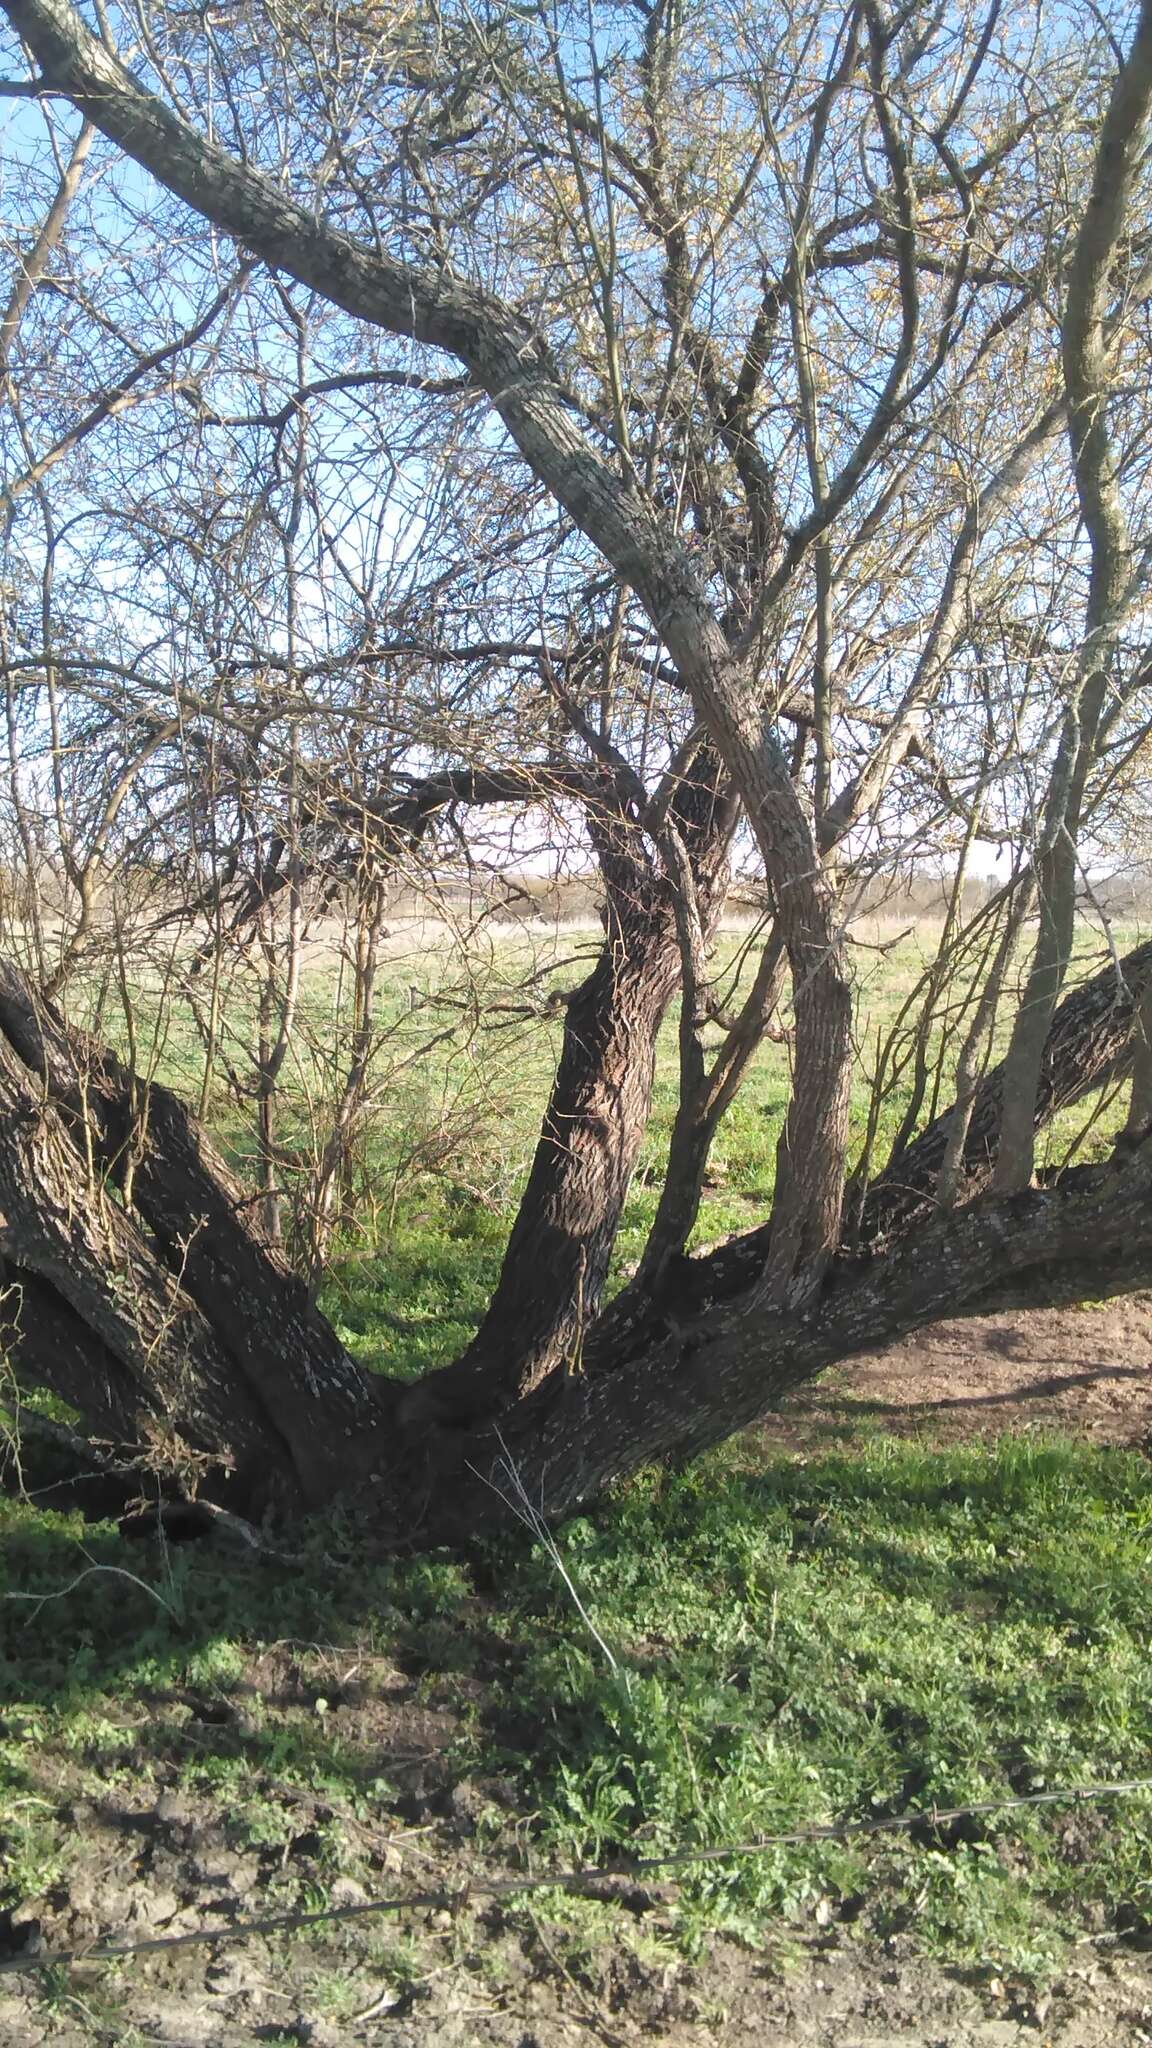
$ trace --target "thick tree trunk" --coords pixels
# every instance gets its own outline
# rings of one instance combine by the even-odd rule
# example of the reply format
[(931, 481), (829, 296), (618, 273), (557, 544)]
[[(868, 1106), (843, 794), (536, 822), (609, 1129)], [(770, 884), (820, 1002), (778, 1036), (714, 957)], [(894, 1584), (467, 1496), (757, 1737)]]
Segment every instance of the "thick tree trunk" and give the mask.
[[(562, 1514), (650, 1457), (691, 1455), (769, 1410), (785, 1392), (834, 1362), (940, 1317), (1121, 1291), (1152, 1282), (1152, 1136), (1128, 1131), (1108, 1166), (1073, 1170), (1054, 1186), (932, 1217), (923, 1205), (868, 1252), (834, 1260), (816, 1299), (765, 1314), (758, 1268), (748, 1264), (748, 1243), (696, 1262), (698, 1285), (622, 1325), (610, 1310), (590, 1333), (577, 1371), (554, 1373), (485, 1426), (391, 1429), (396, 1387), (362, 1379), (297, 1284), (255, 1233), (242, 1196), (172, 1097), (157, 1089), (139, 1091), (116, 1059), (73, 1035), (36, 1006), (13, 969), (0, 974), (0, 1250), (13, 1291), (6, 1302), (18, 1368), (62, 1393), (96, 1430), (139, 1451), (171, 1484), (291, 1507), (349, 1495), (397, 1538), (440, 1541), (470, 1532), (499, 1513), (518, 1484), (545, 1514)], [(1052, 1109), (1117, 1071), (1130, 1052), (1136, 1006), (1152, 979), (1152, 944), (1128, 956), (1122, 990), (1111, 970), (1078, 990), (1058, 1011), (1046, 1065)]]
[(1152, 1137), (1103, 1166), (1074, 1171), (1055, 1192), (1033, 1190), (997, 1201), (982, 1201), (923, 1226), (877, 1257), (832, 1262), (819, 1302), (789, 1314), (759, 1312), (755, 1284), (720, 1308), (652, 1329), (625, 1369), (602, 1373), (594, 1350), (582, 1377), (547, 1385), (502, 1419), (499, 1430), (464, 1435), (456, 1446), (450, 1483), (445, 1476), (417, 1539), (448, 1540), (503, 1517), (508, 1499), (522, 1497), (547, 1517), (568, 1514), (644, 1462), (667, 1456), (691, 1458), (772, 1411), (784, 1395), (837, 1361), (883, 1345), (942, 1317), (1002, 1311), (1127, 1292), (1152, 1283)]
[(0, 1240), (8, 1355), (16, 1367), (69, 1401), (101, 1435), (142, 1448), (146, 1459), (193, 1466), (206, 1456), (240, 1481), (268, 1455), (268, 1432), (195, 1300), (166, 1268), (96, 1170), (91, 1170), (34, 1074), (23, 1065), (6, 1038), (0, 1037)]
[[(444, 351), (460, 360), (489, 400), (532, 471), (607, 561), (619, 583), (636, 591), (747, 811), (775, 900), (793, 983), (797, 1072), (804, 1077), (789, 1106), (778, 1147), (776, 1218), (764, 1279), (766, 1298), (787, 1308), (815, 1292), (838, 1240), (848, 1119), (853, 1013), (833, 888), (822, 868), (810, 822), (772, 725), (763, 717), (755, 662), (732, 651), (697, 567), (662, 511), (601, 453), (576, 416), (545, 349), (525, 318), (489, 291), (455, 277), (445, 266), (427, 270), (404, 260), (380, 242), (361, 243), (310, 213), (276, 183), (231, 157), (137, 80), (66, 0), (1, 0), (8, 18), (36, 54), (45, 79), (172, 192), (269, 263), (360, 319)], [(781, 588), (805, 543), (798, 529), (778, 573)], [(866, 435), (855, 453), (857, 465), (869, 456)]]
[[(637, 825), (592, 809), (589, 816), (606, 890), (606, 937), (595, 969), (568, 1002), (561, 1055), (528, 1180), (508, 1241), (497, 1286), (476, 1337), (458, 1362), (428, 1377), (404, 1399), (407, 1422), (450, 1419), (456, 1427), (528, 1393), (555, 1368), (578, 1371), (584, 1335), (599, 1311), (621, 1215), (650, 1113), (658, 1033), (682, 972), (673, 881), (648, 857)], [(711, 936), (723, 905), (734, 806), (721, 792), (722, 776), (714, 756), (705, 753), (679, 787), (672, 809), (688, 857), (705, 937)]]
[(5, 1218), (0, 1240), (18, 1331), (15, 1354), (18, 1365), (79, 1409), (89, 1425), (130, 1445), (179, 1439), (194, 1465), (232, 1476), (232, 1491), (251, 1504), (274, 1498), (317, 1504), (385, 1458), (391, 1441), (388, 1388), (359, 1371), (280, 1256), (262, 1240), (247, 1198), (177, 1098), (159, 1085), (142, 1086), (109, 1051), (68, 1030), (48, 1008), (36, 1002), (13, 965), (0, 961), (0, 1202)]

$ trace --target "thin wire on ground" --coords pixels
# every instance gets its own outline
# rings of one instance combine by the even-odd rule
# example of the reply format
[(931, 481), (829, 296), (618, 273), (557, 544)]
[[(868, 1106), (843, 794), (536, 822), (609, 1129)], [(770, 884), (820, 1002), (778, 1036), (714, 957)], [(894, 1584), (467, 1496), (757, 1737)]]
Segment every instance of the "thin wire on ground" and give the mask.
[(456, 1889), (444, 1888), (302, 1913), (292, 1912), (128, 1943), (106, 1941), (71, 1950), (43, 1952), (0, 1959), (0, 1974), (24, 1974), (58, 1967), (218, 1943), (237, 1942), (265, 1933), (288, 1932), (410, 1910), (460, 1909), (472, 1899), (500, 1899), (552, 1890), (572, 1890), (603, 1879), (630, 1879), (700, 1863), (750, 1857), (783, 1847), (907, 1830), (919, 1826), (933, 1828), (974, 1817), (1051, 1804), (1079, 1804), (1152, 1792), (1152, 1779), (1090, 1783), (945, 1808), (925, 1808), (898, 1815), (806, 1827), (734, 1845), (706, 1845), (610, 1865), (588, 1866), (545, 1875), (470, 1881)]

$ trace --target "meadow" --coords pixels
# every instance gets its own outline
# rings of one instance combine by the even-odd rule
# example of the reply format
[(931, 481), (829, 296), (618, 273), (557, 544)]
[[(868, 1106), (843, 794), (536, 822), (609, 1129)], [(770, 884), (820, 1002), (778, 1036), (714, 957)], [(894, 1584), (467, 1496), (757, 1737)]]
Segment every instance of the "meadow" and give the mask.
[[(784, 1971), (798, 1943), (923, 1956), (1034, 2000), (1088, 1941), (1113, 1954), (1152, 1941), (1152, 1793), (1086, 1806), (1039, 1803), (937, 1824), (934, 1811), (1150, 1774), (1152, 1659), (1147, 1601), (1152, 1469), (1143, 1454), (1046, 1438), (1042, 1424), (1019, 1439), (947, 1449), (891, 1440), (866, 1424), (803, 1457), (772, 1452), (754, 1432), (688, 1471), (651, 1470), (543, 1545), (525, 1533), (461, 1556), (371, 1557), (339, 1516), (283, 1539), (284, 1556), (243, 1562), (200, 1546), (137, 1545), (21, 1489), (21, 1445), (9, 1442), (0, 1611), (0, 1944), (37, 1922), (50, 1950), (129, 1928), (137, 1935), (417, 1889), (723, 1846), (839, 1823), (848, 1833), (680, 1867), (626, 1910), (609, 1888), (507, 1900), (502, 1929), (537, 1928), (572, 1985), (595, 1985), (607, 1950), (675, 1974), (725, 1938)], [(454, 1354), (481, 1311), (532, 1145), (558, 1030), (550, 989), (570, 984), (597, 934), (500, 932), (465, 980), (452, 947), (399, 934), (380, 1010), (379, 1103), (363, 1158), (357, 1227), (343, 1238), (323, 1299), (350, 1348), (382, 1369), (415, 1373)], [(444, 1934), (418, 1915), (348, 1934), (338, 1969), (320, 1934), (283, 1937), (276, 1953), (333, 2027), (345, 2025), (366, 1975), (412, 2006)], [(767, 1207), (788, 1056), (787, 1040), (767, 1044), (716, 1150), (697, 1236), (707, 1241), (758, 1220)], [(106, 1963), (19, 1981), (45, 2026), (83, 2023), (91, 2040), (131, 2041), (131, 1965)], [(341, 968), (319, 953), (305, 983), (289, 1131), (302, 1155), (322, 1109)], [(898, 1016), (934, 934), (861, 933), (859, 1038), (873, 1052)], [(667, 1032), (654, 1115), (617, 1252), (617, 1278), (637, 1256), (652, 1214), (675, 1097), (674, 1031)], [(175, 1000), (148, 983), (135, 992), (151, 1063), (195, 1098), (204, 1078), (197, 1042)], [(250, 1149), (234, 1100), (217, 1086), (205, 1092), (209, 1119), (242, 1167)], [(476, 1907), (454, 1922), (459, 1945), (498, 1956)], [(1094, 1110), (1084, 1104), (1047, 1142), (1058, 1159)], [(1121, 1107), (1104, 1105), (1087, 1144), (1103, 1150)], [(853, 1834), (854, 1824), (917, 1813), (916, 1826)], [(861, 1142), (869, 1119), (864, 1087), (853, 1104)], [(892, 1129), (907, 1098), (898, 1087), (883, 1114)], [(1082, 960), (1099, 965), (1100, 939), (1084, 935)]]
[[(323, 1304), (358, 1357), (391, 1373), (416, 1374), (456, 1356), (484, 1310), (531, 1157), (561, 1039), (561, 997), (587, 973), (603, 936), (599, 924), (483, 921), (478, 924), (399, 923), (390, 936), (377, 1002), (372, 1110), (362, 1142), (353, 1216), (327, 1271)], [(882, 1161), (908, 1106), (914, 1078), (916, 1020), (941, 930), (937, 918), (862, 919), (853, 936), (858, 1052), (851, 1109), (855, 1164), (874, 1124), (875, 1158)], [(203, 1046), (173, 985), (145, 975), (131, 985), (134, 1057), (196, 1101), (234, 1164), (250, 1177), (255, 1165), (251, 1120), (241, 1116), (221, 1070), (245, 1075), (252, 1068), (253, 989), (240, 973), (223, 998), (222, 1054), (205, 1090)], [(785, 1013), (783, 1034), (765, 1039), (713, 1146), (692, 1248), (754, 1226), (770, 1212), (777, 1135), (788, 1100), (791, 1049)], [(316, 1156), (347, 1052), (347, 967), (331, 938), (320, 932), (307, 955), (291, 1053), (285, 1068), (281, 1131), (289, 1216), (295, 1165), (302, 1185)], [(613, 1287), (636, 1264), (655, 1214), (677, 1099), (677, 1019), (670, 1013), (661, 1035), (652, 1113), (614, 1252)], [(1123, 1117), (1123, 1095), (1112, 1089), (1057, 1117), (1042, 1137), (1040, 1164), (1105, 1157)], [(927, 1038), (923, 1116), (945, 1105), (967, 1009), (962, 979)], [(723, 931), (713, 972), (721, 1008), (736, 1008), (754, 967), (759, 931), (752, 923)], [(1144, 936), (1134, 928), (1113, 925), (1109, 939), (1087, 922), (1078, 933), (1075, 973), (1093, 973)], [(100, 1013), (103, 1033), (127, 1045), (116, 1003)], [(881, 1064), (888, 1084), (883, 1102), (873, 1109), (873, 1081)], [(705, 1035), (706, 1052), (723, 1034), (711, 1025)]]

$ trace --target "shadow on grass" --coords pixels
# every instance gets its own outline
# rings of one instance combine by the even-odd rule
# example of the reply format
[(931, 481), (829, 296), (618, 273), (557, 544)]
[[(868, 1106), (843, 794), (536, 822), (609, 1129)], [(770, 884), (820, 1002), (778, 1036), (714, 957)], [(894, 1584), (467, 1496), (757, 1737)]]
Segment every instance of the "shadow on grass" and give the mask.
[[(1152, 1470), (1134, 1454), (1008, 1440), (997, 1446), (933, 1454), (902, 1445), (749, 1471), (737, 1451), (686, 1473), (651, 1472), (559, 1534), (566, 1563), (619, 1668), (610, 1670), (543, 1551), (512, 1538), (467, 1557), (371, 1558), (339, 1520), (315, 1528), (296, 1563), (234, 1564), (195, 1546), (165, 1551), (65, 1517), (2, 1509), (8, 1597), (0, 1608), (0, 1829), (21, 1838), (11, 1895), (36, 1888), (37, 1827), (66, 1866), (68, 1814), (87, 1802), (111, 1837), (138, 1837), (165, 1792), (195, 1798), (202, 1827), (278, 1855), (342, 1829), (473, 1828), (487, 1801), (502, 1809), (492, 1826), (528, 1832), (538, 1855), (566, 1862), (750, 1837), (815, 1822), (1016, 1793), (1030, 1783), (1144, 1775), (1152, 1743), (1152, 1669), (1146, 1625)], [(996, 1855), (997, 1825), (868, 1846), (808, 1846), (683, 1880), (682, 1897), (699, 1924), (755, 1924), (809, 1896), (875, 1894), (877, 1922), (919, 1897), (926, 1938), (954, 1957), (1033, 1934), (1095, 1898), (1132, 1913), (1152, 1892), (1152, 1827), (1142, 1806), (1069, 1851), (1057, 1809), (1013, 1820), (1016, 1860), (1002, 1871), (964, 1859)]]

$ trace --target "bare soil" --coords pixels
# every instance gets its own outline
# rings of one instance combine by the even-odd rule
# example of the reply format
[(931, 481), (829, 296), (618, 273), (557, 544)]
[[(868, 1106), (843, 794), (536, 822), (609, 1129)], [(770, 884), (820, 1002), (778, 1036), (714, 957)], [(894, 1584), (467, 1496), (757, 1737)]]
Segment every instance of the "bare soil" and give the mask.
[[(119, 1965), (84, 1963), (48, 1978), (0, 1977), (0, 2039), (7, 2048), (250, 2048), (267, 2041), (323, 2048), (379, 2042), (393, 2048), (567, 2048), (578, 2043), (653, 2044), (653, 2048), (724, 2048), (741, 2041), (790, 2048), (1131, 2048), (1152, 2042), (1152, 1966), (1144, 1954), (1101, 1949), (1087, 1938), (1063, 1976), (1043, 1994), (992, 1976), (949, 1972), (916, 1957), (914, 1933), (865, 1947), (845, 1928), (787, 1928), (761, 1951), (718, 1938), (695, 1965), (676, 1957), (667, 1940), (667, 1886), (620, 1897), (617, 1939), (586, 1948), (555, 1923), (546, 1895), (526, 1903), (417, 1906), (390, 1918), (136, 1957)], [(122, 1940), (176, 1934), (274, 1911), (285, 1874), (308, 1881), (308, 1815), (287, 1857), (266, 1858), (231, 1846), (227, 1817), (182, 1793), (143, 1803), (118, 1798), (76, 1812), (89, 1852), (45, 1918), (53, 1947), (117, 1929)], [(385, 1845), (371, 1892), (387, 1896), (464, 1887), (486, 1875), (459, 1798), (457, 1818), (403, 1832)], [(362, 1883), (316, 1877), (331, 1905), (356, 1907), (370, 1896)], [(396, 1982), (396, 1943), (407, 1944), (412, 1976)]]
[(1024, 1431), (1083, 1437), (1093, 1442), (1143, 1448), (1152, 1444), (1152, 1296), (1142, 1295), (1092, 1306), (942, 1322), (880, 1352), (863, 1355), (793, 1397), (778, 1419), (764, 1426), (763, 1437), (775, 1447), (801, 1451), (857, 1441), (866, 1429), (946, 1445)]
[[(1064, 1975), (1040, 1997), (1023, 1985), (943, 1970), (915, 1957), (913, 1936), (894, 1937), (883, 1949), (864, 1948), (845, 1930), (782, 1929), (779, 1947), (759, 1951), (718, 1939), (696, 1965), (676, 1958), (664, 1939), (660, 1888), (620, 1904), (620, 1937), (591, 1951), (574, 1948), (542, 1899), (527, 1907), (442, 1906), (295, 1936), (270, 1936), (57, 1972), (41, 1993), (34, 1978), (0, 1979), (0, 2039), (10, 2048), (128, 2048), (250, 2048), (271, 2041), (330, 2048), (378, 2042), (394, 2048), (562, 2048), (581, 2042), (715, 2048), (742, 2041), (788, 2048), (1131, 2048), (1152, 2042), (1152, 1970), (1143, 1954), (1102, 1952), (1087, 1940)], [(256, 1858), (231, 1851), (221, 1820), (169, 1799), (155, 1809), (91, 1815), (92, 1866), (72, 1882), (73, 1901), (52, 1916), (55, 1941), (70, 1927), (118, 1926), (136, 1940), (204, 1925), (204, 1900), (213, 1923), (268, 1911), (267, 1876)], [(476, 1878), (484, 1865), (458, 1833), (444, 1827), (393, 1850), (373, 1892), (392, 1894)], [(369, 1896), (360, 1884), (340, 1878), (324, 1887), (334, 1904), (357, 1905)], [(414, 1959), (411, 1980), (397, 1984), (392, 1958), (396, 1941), (405, 1940)]]
[[(492, 1874), (475, 1832), (475, 1815), (501, 1788), (460, 1783), (450, 1760), (458, 1713), (399, 1670), (377, 1671), (360, 1696), (351, 1686), (334, 1712), (341, 1739), (387, 1759), (409, 1818), (377, 1838), (349, 1813), (364, 1882), (332, 1878), (315, 1862), (316, 1826), (342, 1819), (338, 1804), (309, 1812), (304, 1794), (297, 1834), (270, 1852), (239, 1846), (218, 1800), (178, 1788), (181, 1747), (196, 1736), (196, 1702), (182, 1719), (161, 1702), (141, 1720), (140, 1745), (153, 1762), (155, 1783), (94, 1802), (85, 1787), (69, 1811), (77, 1842), (65, 1883), (0, 1932), (0, 1958), (39, 1936), (51, 1951), (106, 1939), (178, 1934), (282, 1910), (286, 1885), (342, 1905), (440, 1890), (456, 1900), (299, 1933), (167, 1951), (114, 1965), (87, 1963), (46, 1978), (0, 1974), (0, 2043), (5, 2048), (145, 2048), (245, 2048), (273, 2040), (323, 2048), (378, 2043), (394, 2048), (562, 2048), (581, 2042), (720, 2048), (744, 2041), (803, 2048), (1123, 2048), (1152, 2043), (1152, 1956), (1087, 1930), (1063, 1976), (1039, 1998), (1027, 1986), (945, 1970), (916, 1956), (914, 1932), (868, 1946), (846, 1925), (787, 1927), (761, 1951), (719, 1939), (691, 1965), (668, 1942), (668, 1886), (615, 1900), (613, 1939), (581, 1948), (555, 1921), (546, 1897), (496, 1904), (466, 1897), (466, 1886)], [(853, 1364), (799, 1396), (762, 1435), (766, 1445), (805, 1457), (881, 1431), (943, 1444), (1024, 1429), (1086, 1436), (1096, 1443), (1152, 1445), (1152, 1296), (1097, 1308), (950, 1322)], [(266, 1717), (308, 1708), (308, 1688), (289, 1648), (273, 1645), (246, 1675)], [(68, 1812), (68, 1762), (44, 1757), (42, 1793)], [(237, 1752), (248, 1741), (242, 1702), (234, 1708)], [(397, 1942), (412, 1958), (407, 1979), (396, 1976)]]

